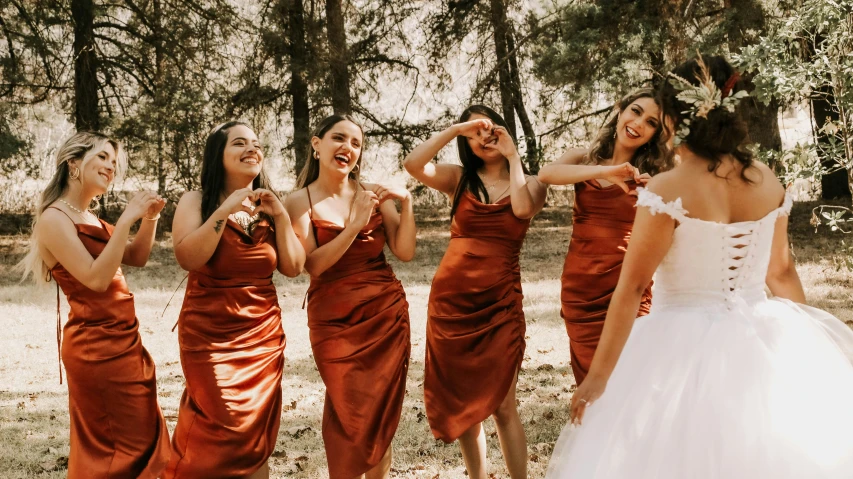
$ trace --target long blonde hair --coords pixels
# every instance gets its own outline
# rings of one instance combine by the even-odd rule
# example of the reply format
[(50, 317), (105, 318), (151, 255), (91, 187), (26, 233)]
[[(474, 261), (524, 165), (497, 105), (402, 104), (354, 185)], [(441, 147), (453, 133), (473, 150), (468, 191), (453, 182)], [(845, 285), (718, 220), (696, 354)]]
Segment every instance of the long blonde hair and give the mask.
[(36, 225), (44, 211), (52, 204), (65, 194), (69, 185), (70, 161), (82, 160), (78, 168), (82, 171), (85, 163), (102, 151), (105, 145), (109, 144), (116, 150), (116, 167), (115, 178), (122, 176), (126, 170), (127, 164), (126, 153), (119, 142), (101, 133), (81, 131), (74, 134), (63, 143), (57, 152), (55, 173), (41, 194), (40, 198), (35, 211), (30, 240), (30, 248), (26, 256), (17, 264), (16, 268), (23, 273), (22, 281), (32, 274), (34, 283), (46, 283), (48, 279), (48, 270), (39, 251), (38, 239), (36, 233)]

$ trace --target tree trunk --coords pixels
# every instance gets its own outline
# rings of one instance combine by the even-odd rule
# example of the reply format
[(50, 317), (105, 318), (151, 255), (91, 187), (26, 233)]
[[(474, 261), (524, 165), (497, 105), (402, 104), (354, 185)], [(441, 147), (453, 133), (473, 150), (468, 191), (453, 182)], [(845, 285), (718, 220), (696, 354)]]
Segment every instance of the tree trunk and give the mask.
[(74, 56), (75, 127), (79, 130), (100, 130), (97, 68), (97, 57), (95, 49), (94, 24), (94, 8), (93, 0), (71, 0), (71, 11), (74, 29), (73, 52)]
[[(814, 134), (819, 146), (828, 146), (830, 135), (820, 130), (829, 122), (836, 122), (841, 118), (838, 112), (834, 107), (834, 92), (828, 85), (824, 85), (813, 97), (811, 101), (815, 124)], [(829, 200), (844, 197), (852, 197), (848, 179), (848, 171), (844, 168), (839, 168), (839, 164), (834, 158), (824, 157), (821, 162), (823, 167), (838, 170), (821, 177), (822, 199)]]
[[(292, 99), (292, 110), (294, 134), (293, 144), (294, 164), (294, 174), (299, 174), (308, 158), (310, 150), (310, 123), (309, 92), (305, 73), (308, 61), (305, 34), (305, 27), (304, 6), (302, 0), (285, 0), (287, 16), (286, 24), (288, 28), (290, 47), (290, 71), (291, 75), (290, 92)], [(346, 85), (347, 97), (345, 101), (349, 106), (348, 85)]]
[(164, 50), (161, 20), (162, 18), (161, 0), (153, 0), (153, 27), (155, 53), (154, 104), (156, 111), (156, 143), (158, 194), (164, 198), (166, 194), (166, 176), (164, 142), (165, 144), (165, 121), (163, 113), (165, 108), (164, 89)]
[(503, 0), (490, 0), (491, 10), (491, 16), (497, 61), (500, 62), (498, 66), (499, 84), (502, 112), (504, 118), (508, 125), (508, 129), (514, 139), (516, 136), (515, 112), (511, 81), (510, 66), (508, 55), (507, 40), (508, 28), (505, 7)]
[(330, 72), (331, 70), (331, 83), (332, 103), (335, 113), (346, 114), (351, 114), (351, 102), (348, 72), (348, 57), (344, 19), (342, 9), (342, 0), (326, 0), (326, 14)]
[(513, 100), (514, 107), (520, 121), (526, 146), (526, 151), (528, 170), (533, 174), (537, 174), (539, 170), (539, 152), (537, 146), (536, 135), (524, 104), (517, 58), (518, 52), (516, 48), (513, 29), (507, 30), (507, 46), (510, 52), (509, 59)]

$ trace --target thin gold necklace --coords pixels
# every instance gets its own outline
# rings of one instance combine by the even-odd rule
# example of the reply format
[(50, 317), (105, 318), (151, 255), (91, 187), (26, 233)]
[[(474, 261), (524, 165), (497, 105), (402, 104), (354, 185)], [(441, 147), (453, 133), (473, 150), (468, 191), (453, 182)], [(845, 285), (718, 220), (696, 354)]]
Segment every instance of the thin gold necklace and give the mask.
[(82, 216), (85, 216), (85, 212), (79, 209), (73, 205), (61, 198), (57, 199), (63, 203), (71, 209), (76, 212)]

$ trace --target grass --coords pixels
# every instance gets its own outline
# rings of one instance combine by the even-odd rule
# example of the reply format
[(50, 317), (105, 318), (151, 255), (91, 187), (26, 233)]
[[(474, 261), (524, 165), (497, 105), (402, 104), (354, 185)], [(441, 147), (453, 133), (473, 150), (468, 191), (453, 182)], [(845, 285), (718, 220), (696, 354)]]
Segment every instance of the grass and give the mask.
[[(26, 242), (22, 236), (0, 236), (0, 391), (0, 477), (12, 479), (28, 477), (65, 478), (68, 444), (67, 388), (58, 382), (54, 318), (55, 289), (19, 285), (10, 267), (22, 257)], [(567, 207), (546, 209), (534, 219), (521, 258), (527, 322), (527, 351), (518, 384), (519, 409), (528, 436), (530, 478), (543, 477), (554, 441), (568, 418), (567, 406), (574, 382), (569, 366), (568, 342), (559, 311), (559, 279), (571, 229)], [(401, 423), (394, 442), (393, 477), (454, 478), (465, 476), (458, 445), (434, 441), (428, 427), (422, 400), (426, 310), (430, 282), (450, 238), (446, 210), (418, 211), (419, 231), (418, 255), (411, 263), (392, 263), (405, 288), (410, 306), (413, 352)], [(311, 355), (306, 316), (300, 305), (308, 284), (307, 276), (291, 279), (277, 275), (275, 279), (280, 296), (287, 342), (283, 387), (284, 405), (277, 449), (271, 460), (272, 477), (327, 478), (324, 448), (320, 434), (324, 389)], [(160, 402), (170, 428), (174, 427), (183, 381), (178, 355), (177, 334), (170, 331), (178, 315), (184, 287), (177, 288), (184, 275), (175, 262), (167, 240), (158, 242), (147, 268), (125, 268), (131, 289), (135, 295), (143, 342), (156, 361)], [(807, 222), (812, 203), (796, 204), (790, 234), (809, 301), (853, 325), (853, 273), (838, 267), (842, 236), (825, 231), (815, 234)], [(507, 477), (493, 423), (487, 420), (490, 467), (494, 477)], [(62, 298), (63, 322), (69, 309)], [(177, 287), (175, 297), (164, 313), (164, 307)]]

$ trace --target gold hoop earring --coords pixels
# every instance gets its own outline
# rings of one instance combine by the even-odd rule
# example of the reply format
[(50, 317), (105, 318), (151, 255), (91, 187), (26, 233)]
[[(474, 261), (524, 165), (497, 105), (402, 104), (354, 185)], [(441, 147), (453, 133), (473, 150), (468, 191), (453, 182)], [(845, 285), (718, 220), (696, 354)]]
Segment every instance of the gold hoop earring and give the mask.
[(357, 163), (353, 169), (352, 172), (354, 173), (358, 173), (360, 170), (360, 165)]
[(315, 150), (313, 154), (313, 156), (315, 160), (319, 160), (320, 159), (319, 157), (319, 153)]
[(75, 168), (74, 170), (69, 172), (69, 179), (76, 180), (79, 178), (80, 174), (80, 170), (79, 168)]

